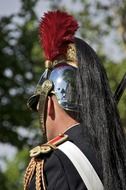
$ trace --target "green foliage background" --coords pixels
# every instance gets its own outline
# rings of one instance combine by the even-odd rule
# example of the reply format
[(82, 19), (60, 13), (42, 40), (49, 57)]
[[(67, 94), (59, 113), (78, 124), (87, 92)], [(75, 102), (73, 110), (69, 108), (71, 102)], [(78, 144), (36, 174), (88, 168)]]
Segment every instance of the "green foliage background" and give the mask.
[[(41, 141), (41, 137), (39, 129), (37, 114), (29, 112), (26, 106), (27, 99), (33, 92), (36, 84), (43, 69), (43, 53), (39, 45), (38, 30), (39, 19), (35, 11), (35, 8), (39, 0), (20, 0), (22, 5), (19, 13), (5, 17), (0, 17), (0, 78), (1, 76), (0, 85), (0, 95), (1, 99), (0, 104), (0, 141), (3, 145), (8, 144), (16, 148), (16, 154), (12, 161), (8, 160), (8, 154), (12, 154), (10, 149), (5, 157), (0, 156), (0, 160), (4, 161), (6, 167), (0, 170), (0, 189), (9, 190), (15, 189), (20, 190), (23, 188), (22, 183), (24, 171), (29, 160), (28, 151), (32, 146), (34, 146)], [(79, 35), (89, 43), (95, 49), (106, 69), (112, 91), (114, 92), (119, 82), (126, 71), (126, 58), (125, 54), (126, 50), (126, 1), (122, 0), (111, 0), (107, 3), (97, 0), (96, 1), (86, 0), (74, 1), (50, 0), (50, 10), (57, 9), (66, 10), (70, 12), (76, 17), (80, 24)], [(118, 106), (123, 127), (126, 128), (126, 94), (125, 92)], [(114, 50), (108, 54), (105, 53), (105, 39), (109, 39), (110, 46), (114, 46), (112, 43), (116, 45), (123, 56), (118, 59), (113, 59)], [(78, 3), (82, 6), (78, 10), (72, 9), (72, 5)], [(65, 3), (62, 2), (69, 2)]]

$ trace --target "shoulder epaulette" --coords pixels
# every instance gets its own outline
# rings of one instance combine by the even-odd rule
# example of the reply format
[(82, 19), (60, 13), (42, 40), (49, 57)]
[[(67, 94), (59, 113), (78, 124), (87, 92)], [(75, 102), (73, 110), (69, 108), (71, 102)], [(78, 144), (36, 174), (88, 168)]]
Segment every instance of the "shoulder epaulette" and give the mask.
[(68, 135), (64, 134), (61, 134), (59, 135), (53, 139), (49, 141), (45, 144), (44, 144), (37, 146), (31, 150), (30, 151), (30, 157), (36, 157), (40, 155), (41, 154), (46, 154), (52, 151), (53, 150), (57, 149), (57, 146), (61, 144), (67, 140), (68, 139)]

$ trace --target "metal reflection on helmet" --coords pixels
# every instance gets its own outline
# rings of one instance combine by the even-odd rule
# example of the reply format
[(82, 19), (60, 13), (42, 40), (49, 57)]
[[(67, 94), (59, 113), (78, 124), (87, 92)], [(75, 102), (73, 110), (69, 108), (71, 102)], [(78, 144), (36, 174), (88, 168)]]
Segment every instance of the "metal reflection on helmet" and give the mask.
[(54, 91), (57, 98), (58, 102), (65, 110), (76, 111), (78, 106), (76, 102), (76, 87), (75, 83), (76, 77), (76, 70), (78, 70), (74, 67), (70, 66), (66, 64), (61, 64), (54, 68), (50, 74), (49, 79), (50, 80), (53, 82), (54, 86)]
[(39, 99), (40, 91), (41, 91), (41, 87), (44, 81), (48, 80), (47, 79), (53, 82), (53, 87), (54, 85), (53, 91), (52, 93), (56, 95), (58, 102), (65, 110), (74, 111), (78, 112), (78, 108), (79, 106), (77, 103), (76, 84), (76, 74), (77, 68), (72, 66), (65, 63), (60, 63), (62, 64), (58, 64), (55, 68), (54, 66), (53, 70), (45, 71), (42, 75), (37, 85), (35, 93), (29, 99), (27, 103), (28, 107), (33, 110), (36, 110)]

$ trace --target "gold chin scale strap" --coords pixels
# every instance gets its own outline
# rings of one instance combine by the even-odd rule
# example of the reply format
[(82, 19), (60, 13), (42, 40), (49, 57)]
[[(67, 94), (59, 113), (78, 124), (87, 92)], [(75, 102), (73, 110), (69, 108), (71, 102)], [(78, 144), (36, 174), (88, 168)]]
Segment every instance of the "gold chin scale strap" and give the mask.
[(38, 110), (40, 122), (40, 127), (42, 130), (42, 137), (43, 143), (46, 143), (47, 141), (46, 129), (45, 124), (45, 118), (46, 110), (45, 110), (47, 98), (53, 87), (53, 85), (52, 81), (48, 80), (44, 81), (44, 82), (41, 87), (41, 89), (39, 101), (39, 110)]

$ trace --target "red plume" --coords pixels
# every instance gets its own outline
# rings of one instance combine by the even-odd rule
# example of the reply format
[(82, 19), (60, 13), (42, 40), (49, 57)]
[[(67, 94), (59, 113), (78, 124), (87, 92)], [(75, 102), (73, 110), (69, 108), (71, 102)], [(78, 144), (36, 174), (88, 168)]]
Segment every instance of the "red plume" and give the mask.
[(57, 57), (61, 55), (65, 55), (67, 50), (67, 45), (72, 42), (73, 42), (74, 38), (75, 31), (78, 29), (78, 25), (75, 19), (70, 15), (64, 12), (56, 11), (51, 11), (49, 12), (44, 14), (44, 17), (41, 19), (39, 29), (40, 41), (41, 45), (44, 49), (44, 51), (46, 59), (52, 61)]

